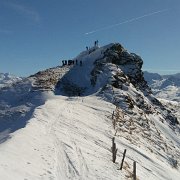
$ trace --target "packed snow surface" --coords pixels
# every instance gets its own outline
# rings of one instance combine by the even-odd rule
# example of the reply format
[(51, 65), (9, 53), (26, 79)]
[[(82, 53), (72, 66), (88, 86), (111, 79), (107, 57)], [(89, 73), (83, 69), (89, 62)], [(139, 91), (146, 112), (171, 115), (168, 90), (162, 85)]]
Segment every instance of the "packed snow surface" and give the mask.
[[(142, 149), (129, 144), (125, 139), (119, 137), (115, 140), (117, 144), (118, 152), (117, 163), (113, 164), (112, 162), (111, 145), (112, 138), (114, 134), (111, 118), (110, 118), (115, 106), (95, 96), (81, 97), (74, 97), (52, 96), (46, 103), (35, 110), (33, 117), (25, 128), (19, 130), (13, 133), (11, 139), (0, 145), (0, 157), (1, 161), (0, 166), (0, 179), (12, 180), (16, 179), (21, 180), (37, 180), (42, 179), (47, 180), (51, 179), (62, 180), (73, 179), (75, 180), (84, 179), (95, 180), (100, 179), (107, 180), (111, 179), (115, 180), (122, 179), (128, 179), (127, 177), (131, 176), (133, 160), (137, 162), (137, 175), (139, 179), (156, 179), (160, 180), (169, 179), (178, 180), (180, 177), (180, 173), (176, 169), (172, 169), (168, 164), (160, 160), (154, 155)], [(125, 159), (125, 164), (122, 171), (119, 170), (121, 160), (124, 149), (127, 149), (127, 156)]]

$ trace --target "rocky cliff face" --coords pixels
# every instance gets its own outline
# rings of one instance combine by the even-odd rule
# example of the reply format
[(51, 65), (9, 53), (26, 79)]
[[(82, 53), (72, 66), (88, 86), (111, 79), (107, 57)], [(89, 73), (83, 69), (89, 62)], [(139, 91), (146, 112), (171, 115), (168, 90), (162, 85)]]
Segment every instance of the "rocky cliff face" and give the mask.
[(130, 53), (123, 48), (120, 44), (115, 44), (105, 52), (105, 56), (107, 56), (107, 61), (112, 63), (118, 65), (119, 67), (123, 72), (129, 79), (130, 81), (135, 87), (140, 89), (149, 93), (151, 92), (149, 87), (148, 87), (147, 83), (144, 79), (143, 73), (141, 69), (143, 64), (143, 61), (140, 56), (139, 56), (134, 53)]
[(134, 109), (138, 109), (146, 114), (150, 114), (157, 113), (163, 114), (163, 116), (170, 124), (174, 125), (179, 123), (177, 119), (171, 112), (171, 111), (161, 104), (161, 102), (152, 95), (151, 89), (148, 85), (144, 78), (143, 73), (141, 69), (143, 64), (141, 57), (133, 53), (130, 53), (123, 48), (121, 44), (115, 43), (117, 44), (113, 44), (104, 51), (102, 57), (94, 61), (94, 67), (91, 73), (91, 84), (95, 87), (98, 81), (102, 81), (102, 74), (104, 74), (103, 79), (108, 79), (107, 83), (103, 87), (101, 92), (102, 92), (110, 99), (116, 104), (122, 108), (128, 114), (133, 114)]

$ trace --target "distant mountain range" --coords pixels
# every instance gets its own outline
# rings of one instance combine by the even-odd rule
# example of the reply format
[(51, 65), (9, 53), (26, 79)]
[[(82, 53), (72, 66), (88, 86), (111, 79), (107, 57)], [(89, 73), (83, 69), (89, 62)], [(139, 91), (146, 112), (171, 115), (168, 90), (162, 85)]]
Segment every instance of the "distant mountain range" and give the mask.
[(170, 100), (174, 100), (180, 102), (180, 73), (175, 74), (171, 75), (160, 75), (156, 73), (150, 73), (146, 71), (144, 73), (144, 77), (145, 79), (148, 83), (156, 97), (165, 99)]
[(0, 73), (0, 88), (4, 87), (8, 85), (16, 82), (20, 80), (22, 80), (22, 78), (15, 76), (9, 73)]

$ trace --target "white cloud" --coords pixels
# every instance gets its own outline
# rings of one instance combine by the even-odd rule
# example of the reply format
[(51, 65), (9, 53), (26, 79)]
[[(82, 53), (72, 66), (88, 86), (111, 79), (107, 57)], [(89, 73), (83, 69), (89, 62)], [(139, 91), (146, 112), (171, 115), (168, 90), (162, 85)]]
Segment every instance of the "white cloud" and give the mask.
[(39, 13), (23, 5), (12, 3), (7, 3), (8, 7), (9, 7), (14, 10), (21, 14), (22, 14), (30, 19), (35, 22), (38, 23), (40, 22), (40, 17)]

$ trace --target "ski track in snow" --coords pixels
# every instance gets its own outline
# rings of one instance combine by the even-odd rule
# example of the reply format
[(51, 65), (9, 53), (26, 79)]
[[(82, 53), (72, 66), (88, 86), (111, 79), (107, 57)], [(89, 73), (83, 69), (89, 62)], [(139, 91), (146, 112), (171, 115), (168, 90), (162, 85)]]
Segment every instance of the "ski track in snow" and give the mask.
[[(117, 163), (113, 164), (112, 162), (111, 143), (114, 132), (112, 125), (111, 114), (115, 107), (113, 104), (106, 102), (95, 96), (81, 97), (73, 97), (69, 98), (62, 96), (53, 96), (51, 99), (47, 100), (45, 104), (37, 108), (34, 113), (34, 117), (29, 122), (25, 128), (19, 130), (12, 134), (12, 138), (6, 142), (0, 145), (0, 156), (1, 162), (0, 167), (0, 179), (12, 180), (16, 179), (21, 180), (40, 180), (66, 180), (70, 179), (75, 180), (107, 180), (111, 179), (115, 180), (124, 179), (128, 179), (125, 174), (129, 176), (128, 171), (132, 172), (132, 164), (133, 160), (136, 160), (138, 169), (137, 171), (139, 179), (143, 178), (152, 180), (156, 179), (160, 180), (169, 179), (174, 175), (173, 180), (178, 179), (179, 173), (169, 167), (164, 163), (157, 159), (155, 155), (149, 155), (149, 152), (134, 146), (122, 138), (116, 138), (117, 147), (118, 147)], [(130, 166), (130, 169), (117, 170), (122, 158), (122, 153), (125, 148), (127, 149), (127, 156), (125, 159), (126, 163), (126, 167)]]
[[(89, 146), (89, 143), (94, 144), (97, 146), (95, 149), (101, 146), (107, 150), (109, 154), (110, 148), (107, 144), (103, 145), (98, 138), (97, 134), (95, 132), (98, 131), (108, 138), (111, 145), (110, 135), (105, 131), (103, 129), (99, 130), (98, 126), (96, 127), (94, 123), (89, 123), (89, 119), (92, 118), (87, 116), (82, 117), (81, 113), (82, 113), (84, 108), (89, 112), (89, 116), (92, 110), (96, 120), (97, 118), (96, 111), (98, 110), (98, 107), (94, 108), (88, 101), (84, 104), (84, 98), (64, 98), (58, 98), (58, 100), (51, 100), (47, 101), (45, 105), (37, 109), (41, 112), (35, 112), (36, 116), (36, 119), (41, 119), (42, 123), (46, 122), (45, 133), (52, 139), (55, 153), (54, 162), (54, 173), (55, 179), (61, 180), (70, 179), (77, 179), (81, 180), (88, 179), (101, 179), (99, 173), (95, 177), (93, 172), (89, 172), (89, 166), (93, 166), (86, 162), (87, 157), (88, 156), (84, 157), (84, 153), (81, 148), (83, 141), (79, 141), (79, 136), (87, 141), (86, 146)], [(91, 137), (90, 133), (86, 132), (90, 130), (94, 131), (94, 135), (96, 137)], [(95, 151), (93, 147), (91, 150), (92, 161), (94, 161), (93, 153)], [(104, 116), (103, 112), (108, 112), (106, 108), (105, 110), (100, 113)], [(88, 120), (83, 121), (83, 118), (87, 118)], [(103, 109), (103, 107), (99, 107), (99, 109)], [(99, 121), (98, 125), (102, 124)], [(91, 174), (91, 177), (88, 176)], [(48, 113), (46, 112), (48, 109)], [(90, 154), (89, 152), (86, 153)]]
[[(55, 130), (57, 123), (63, 119), (64, 121), (64, 114), (62, 113), (67, 113), (71, 114), (70, 117), (73, 118), (71, 110), (73, 107), (69, 102), (66, 104), (62, 103), (64, 104), (60, 106), (59, 105), (58, 112), (60, 112), (57, 119), (54, 121), (50, 122), (49, 127), (49, 134), (52, 135), (53, 140), (54, 138), (54, 143), (56, 151), (56, 167), (57, 179), (64, 179), (68, 176), (71, 180), (72, 179), (77, 176), (78, 177), (79, 176), (82, 180), (86, 178), (85, 176), (87, 173), (88, 169), (84, 158), (82, 154), (81, 150), (77, 145), (73, 139), (73, 137), (72, 137), (69, 129), (67, 129), (66, 134), (68, 138), (72, 145), (72, 147), (66, 144), (61, 142), (58, 138), (55, 132)], [(67, 149), (66, 146), (71, 149), (70, 155), (77, 158), (74, 160), (78, 160), (79, 170), (76, 168), (67, 151), (65, 150)], [(64, 166), (62, 169), (62, 161)], [(64, 123), (62, 122), (61, 122), (62, 124)], [(72, 124), (74, 123), (69, 123)], [(58, 103), (57, 106), (58, 107)], [(81, 174), (81, 178), (80, 176)]]

